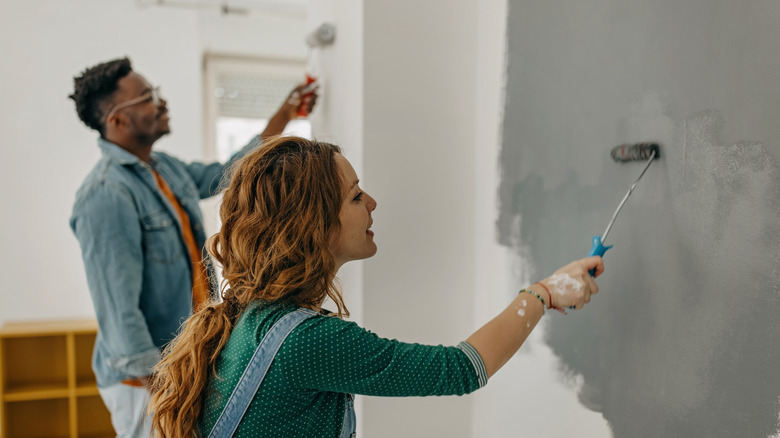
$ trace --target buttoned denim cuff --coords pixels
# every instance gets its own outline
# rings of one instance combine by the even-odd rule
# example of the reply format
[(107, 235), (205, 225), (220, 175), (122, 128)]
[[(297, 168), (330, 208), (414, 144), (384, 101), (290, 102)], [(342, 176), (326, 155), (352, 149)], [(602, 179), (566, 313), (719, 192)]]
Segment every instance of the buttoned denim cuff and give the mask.
[(123, 374), (134, 377), (138, 377), (147, 376), (151, 374), (154, 366), (161, 360), (161, 354), (159, 350), (155, 348), (138, 354), (116, 358), (108, 361), (109, 366)]

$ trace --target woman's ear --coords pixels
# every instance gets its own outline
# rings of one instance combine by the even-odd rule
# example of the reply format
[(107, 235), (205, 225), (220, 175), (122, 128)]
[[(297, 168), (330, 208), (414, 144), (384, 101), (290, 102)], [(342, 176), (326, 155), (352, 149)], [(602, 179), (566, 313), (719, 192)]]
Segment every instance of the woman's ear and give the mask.
[(337, 223), (332, 227), (329, 238), (329, 251), (333, 254), (338, 244), (339, 237), (341, 230), (340, 224), (337, 219)]

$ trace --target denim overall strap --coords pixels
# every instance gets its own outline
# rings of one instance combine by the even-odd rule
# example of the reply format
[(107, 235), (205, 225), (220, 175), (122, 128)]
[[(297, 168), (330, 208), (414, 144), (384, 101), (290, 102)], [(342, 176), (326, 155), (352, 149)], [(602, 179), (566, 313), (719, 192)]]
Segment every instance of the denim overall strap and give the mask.
[(354, 394), (347, 394), (346, 407), (345, 413), (344, 420), (341, 433), (339, 438), (356, 438), (356, 417), (354, 407)]
[(208, 438), (229, 438), (233, 436), (240, 422), (247, 410), (279, 349), (286, 338), (298, 324), (317, 313), (306, 309), (300, 308), (288, 314), (275, 323), (261, 341), (217, 421), (210, 433)]

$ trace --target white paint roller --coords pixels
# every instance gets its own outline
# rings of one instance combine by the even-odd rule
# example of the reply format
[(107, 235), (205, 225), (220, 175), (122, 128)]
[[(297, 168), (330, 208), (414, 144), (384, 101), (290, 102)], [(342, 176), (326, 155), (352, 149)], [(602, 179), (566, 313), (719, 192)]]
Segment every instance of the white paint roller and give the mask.
[(311, 48), (320, 47), (334, 43), (336, 30), (334, 25), (329, 23), (322, 23), (319, 27), (309, 34), (307, 35), (305, 40), (307, 45)]
[(303, 92), (303, 104), (300, 106), (298, 114), (302, 118), (308, 115), (307, 107), (308, 109), (307, 101), (318, 85), (317, 63), (314, 54), (319, 48), (334, 43), (336, 30), (334, 25), (329, 23), (323, 23), (305, 37), (305, 41), (309, 48), (305, 70), (305, 82), (307, 87)]

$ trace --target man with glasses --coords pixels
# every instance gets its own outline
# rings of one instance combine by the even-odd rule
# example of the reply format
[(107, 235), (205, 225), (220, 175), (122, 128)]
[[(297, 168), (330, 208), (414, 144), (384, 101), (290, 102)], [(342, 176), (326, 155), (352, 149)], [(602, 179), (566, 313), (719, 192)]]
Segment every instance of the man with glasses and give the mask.
[(87, 177), (77, 193), (70, 224), (79, 241), (99, 328), (93, 355), (93, 366), (100, 394), (109, 410), (116, 433), (121, 437), (149, 436), (150, 424), (145, 415), (149, 378), (165, 344), (174, 338), (179, 327), (190, 314), (217, 294), (212, 269), (204, 260), (205, 233), (198, 200), (214, 195), (225, 184), (231, 163), (259, 145), (267, 137), (280, 134), (301, 109), (310, 112), (316, 101), (316, 92), (298, 86), (270, 120), (265, 130), (226, 163), (185, 163), (167, 154), (151, 150), (155, 142), (170, 132), (167, 102), (145, 78), (134, 71), (127, 57), (92, 66), (74, 80), (73, 98), (80, 120), (100, 134), (98, 141), (103, 156)]

